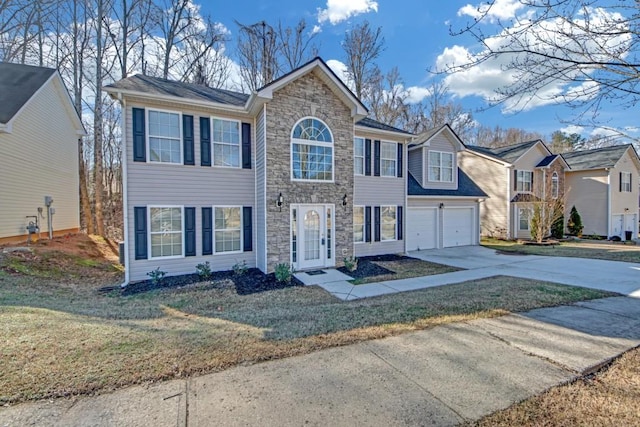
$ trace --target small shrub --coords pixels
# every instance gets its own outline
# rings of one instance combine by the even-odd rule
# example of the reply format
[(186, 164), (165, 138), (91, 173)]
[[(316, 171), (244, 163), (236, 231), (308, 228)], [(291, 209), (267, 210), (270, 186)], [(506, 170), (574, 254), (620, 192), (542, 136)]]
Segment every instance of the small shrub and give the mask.
[(356, 270), (358, 266), (358, 259), (355, 257), (345, 257), (344, 259), (344, 263), (345, 267), (348, 271), (352, 272)]
[(149, 276), (153, 285), (158, 286), (162, 281), (166, 274), (166, 272), (160, 270), (158, 266), (157, 268), (147, 273), (147, 276)]
[(553, 238), (559, 239), (563, 238), (564, 230), (564, 216), (560, 216), (552, 225), (551, 230), (551, 234)]
[(275, 277), (278, 282), (290, 282), (294, 271), (293, 266), (287, 263), (280, 263), (275, 266)]
[(248, 269), (248, 267), (245, 260), (244, 259), (241, 263), (239, 262), (233, 265), (232, 269), (235, 275), (237, 276), (241, 276), (247, 273)]
[(212, 273), (209, 261), (204, 262), (206, 263), (200, 263), (196, 265), (196, 271), (200, 278), (204, 280), (209, 280), (211, 277)]
[(580, 237), (582, 236), (583, 228), (584, 228), (582, 223), (581, 218), (575, 206), (573, 206), (570, 212), (570, 216), (567, 224), (567, 228), (570, 234)]

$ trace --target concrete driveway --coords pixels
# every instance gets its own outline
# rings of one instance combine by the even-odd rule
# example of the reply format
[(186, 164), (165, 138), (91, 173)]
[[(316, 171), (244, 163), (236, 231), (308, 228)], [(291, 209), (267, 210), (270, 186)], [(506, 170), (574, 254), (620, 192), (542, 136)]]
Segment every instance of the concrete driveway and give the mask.
[(501, 275), (548, 281), (562, 284), (578, 286), (614, 292), (633, 297), (640, 298), (640, 263), (630, 263), (592, 259), (527, 255), (505, 254), (480, 246), (461, 247), (410, 252), (410, 256), (428, 261), (476, 271), (486, 277)]

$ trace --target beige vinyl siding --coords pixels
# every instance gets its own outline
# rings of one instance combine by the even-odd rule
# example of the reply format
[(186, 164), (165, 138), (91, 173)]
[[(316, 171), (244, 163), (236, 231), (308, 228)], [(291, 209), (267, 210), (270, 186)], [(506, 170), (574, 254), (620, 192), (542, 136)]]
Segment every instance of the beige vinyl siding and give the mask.
[[(379, 242), (374, 242), (373, 219), (373, 207), (390, 205), (395, 206), (404, 206), (406, 197), (407, 155), (405, 147), (403, 157), (403, 177), (399, 178), (395, 177), (354, 176), (354, 195), (353, 206), (372, 206), (372, 212), (371, 229), (372, 242), (355, 243), (354, 248), (356, 256), (370, 256), (384, 254), (404, 253), (404, 239), (402, 240)], [(403, 216), (406, 216), (406, 209), (403, 209)], [(403, 217), (403, 224), (406, 224)]]
[[(169, 275), (191, 274), (195, 272), (195, 267), (198, 263), (209, 261), (213, 271), (228, 270), (236, 263), (245, 261), (249, 267), (255, 267), (256, 229), (254, 225), (254, 252), (227, 254), (202, 255), (202, 207), (225, 206), (252, 206), (254, 219), (258, 212), (255, 208), (255, 169), (231, 168), (200, 166), (200, 138), (199, 117), (209, 117), (206, 112), (173, 109), (184, 114), (194, 115), (194, 138), (195, 166), (133, 162), (133, 147), (131, 142), (127, 145), (128, 174), (127, 178), (128, 194), (130, 281), (147, 280), (146, 273), (158, 267)], [(196, 256), (171, 259), (159, 259), (135, 260), (134, 217), (134, 207), (147, 205), (164, 206), (173, 206), (196, 207)], [(128, 104), (126, 114), (127, 141), (133, 141), (132, 136), (132, 107), (150, 109), (149, 105), (136, 105)], [(252, 124), (252, 163), (255, 164), (255, 135), (252, 118), (235, 118)], [(154, 107), (166, 110), (172, 109), (160, 105)]]
[(423, 179), (423, 161), (422, 163), (423, 155), (423, 148), (417, 148), (408, 151), (408, 170), (417, 181), (421, 183)]
[(575, 205), (577, 210), (581, 217), (584, 228), (583, 234), (590, 235), (590, 234), (608, 236), (608, 223), (607, 202), (609, 189), (608, 184), (608, 172), (603, 169), (599, 170), (579, 171), (567, 171), (565, 176), (566, 209), (565, 218), (568, 220), (571, 208)]
[[(536, 169), (537, 164), (549, 154), (542, 148), (541, 144), (538, 143), (532, 147), (520, 158), (513, 164), (513, 169), (534, 172), (533, 193), (542, 195), (542, 189), (538, 188), (541, 184), (541, 177), (542, 171)], [(512, 176), (511, 184), (509, 189), (510, 193), (509, 199), (511, 200), (518, 192), (514, 189), (515, 187), (513, 180), (515, 178)]]
[[(611, 215), (622, 214), (637, 214), (638, 211), (640, 172), (631, 157), (632, 153), (629, 148), (624, 155), (610, 172), (611, 176)], [(631, 173), (631, 192), (620, 192), (620, 172), (627, 172)]]
[(13, 120), (12, 134), (0, 133), (0, 230), (0, 238), (26, 235), (25, 228), (31, 219), (27, 219), (26, 215), (37, 215), (37, 207), (43, 207), (45, 217), (40, 218), (41, 232), (48, 233), (44, 195), (53, 196), (55, 212), (53, 219), (53, 230), (79, 229), (79, 212), (78, 135), (67, 109), (61, 103), (67, 101), (62, 87), (57, 88), (58, 83), (54, 78), (44, 85)]
[[(489, 197), (480, 204), (480, 232), (483, 236), (509, 237), (509, 222), (510, 188), (511, 184), (509, 178), (512, 171), (502, 163), (484, 158), (470, 151), (461, 151), (458, 156), (458, 165)], [(502, 233), (508, 233), (503, 236)]]
[[(476, 245), (479, 244), (479, 234), (477, 228), (480, 212), (477, 205), (483, 205), (477, 202), (477, 198), (463, 199), (459, 198), (453, 199), (433, 197), (428, 197), (410, 196), (408, 199), (408, 208), (437, 208), (437, 214), (438, 240), (437, 244), (440, 249), (444, 246), (443, 238), (444, 234), (443, 229), (445, 221), (444, 220), (444, 216), (446, 213), (446, 208), (472, 208), (475, 222), (475, 229), (472, 244)], [(440, 203), (444, 203), (444, 209), (439, 209)]]
[(254, 213), (256, 224), (255, 230), (256, 242), (257, 244), (255, 248), (257, 268), (266, 273), (267, 267), (266, 263), (267, 255), (266, 226), (266, 167), (265, 144), (265, 123), (264, 116), (266, 113), (266, 105), (258, 115), (256, 122), (256, 140), (255, 144), (256, 150), (256, 156), (255, 160), (256, 170), (256, 208)]
[[(453, 190), (457, 189), (457, 157), (458, 155), (456, 145), (446, 137), (443, 133), (439, 133), (432, 138), (428, 146), (423, 147), (423, 177), (422, 186), (426, 189), (438, 189)], [(453, 153), (453, 182), (433, 182), (429, 180), (428, 164), (429, 160), (429, 151), (440, 152)]]

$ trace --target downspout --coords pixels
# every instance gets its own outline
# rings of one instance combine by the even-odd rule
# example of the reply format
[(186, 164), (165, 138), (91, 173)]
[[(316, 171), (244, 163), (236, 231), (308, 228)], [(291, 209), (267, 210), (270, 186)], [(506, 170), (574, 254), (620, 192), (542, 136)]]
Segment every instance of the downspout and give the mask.
[(120, 102), (122, 110), (121, 119), (121, 131), (122, 159), (121, 159), (123, 179), (123, 228), (124, 250), (125, 276), (124, 281), (121, 285), (122, 289), (128, 285), (130, 277), (129, 235), (128, 197), (128, 185), (127, 181), (128, 175), (128, 154), (126, 141), (127, 141), (126, 119), (127, 115), (126, 102), (121, 93), (119, 91), (118, 96), (118, 101)]
[(607, 238), (612, 236), (611, 219), (611, 191), (612, 193), (611, 184), (611, 171), (609, 168), (605, 168), (605, 171), (607, 171), (607, 213)]
[(511, 201), (510, 194), (512, 186), (512, 166), (506, 166), (507, 170), (507, 178), (506, 199), (507, 207), (506, 224), (506, 228), (507, 234), (506, 238), (509, 239), (513, 238), (517, 234), (511, 229), (512, 225), (511, 222), (511, 218), (514, 212), (511, 205)]

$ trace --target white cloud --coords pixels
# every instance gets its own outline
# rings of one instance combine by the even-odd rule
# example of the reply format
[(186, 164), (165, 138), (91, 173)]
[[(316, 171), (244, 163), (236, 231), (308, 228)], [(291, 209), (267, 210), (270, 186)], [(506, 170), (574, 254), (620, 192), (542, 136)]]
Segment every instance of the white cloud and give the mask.
[(374, 11), (378, 12), (378, 5), (377, 1), (371, 0), (327, 0), (327, 5), (326, 9), (322, 9), (318, 8), (318, 22), (321, 24), (329, 21), (333, 26), (348, 19), (353, 16)]
[[(479, 51), (456, 45), (444, 49), (435, 62), (438, 70), (454, 69), (478, 61), (477, 66), (458, 68), (458, 72), (449, 74), (444, 80), (451, 92), (461, 97), (470, 96), (479, 96), (489, 103), (495, 103), (501, 99), (499, 91), (506, 88), (517, 88), (518, 95), (504, 100), (503, 112), (526, 111), (537, 107), (569, 101), (584, 101), (596, 97), (600, 89), (596, 82), (583, 79), (597, 71), (596, 67), (569, 67), (562, 61), (544, 60), (537, 66), (530, 65), (538, 59), (528, 52), (518, 53), (518, 46), (524, 46), (548, 56), (580, 61), (605, 61), (614, 56), (623, 57), (627, 54), (619, 51), (628, 47), (631, 41), (629, 35), (623, 31), (616, 32), (611, 27), (611, 22), (622, 22), (619, 14), (593, 8), (590, 12), (590, 26), (592, 31), (602, 28), (602, 37), (584, 38), (580, 17), (573, 20), (577, 25), (570, 28), (564, 19), (550, 19), (531, 25), (526, 21), (504, 28), (499, 34), (483, 39), (487, 50)], [(539, 67), (563, 70), (557, 79), (538, 80), (526, 69), (536, 70), (541, 76), (546, 72)], [(497, 55), (485, 57), (489, 50), (493, 52), (512, 51)], [(506, 0), (501, 2), (505, 8), (513, 2)], [(513, 64), (525, 64), (518, 70), (514, 70)], [(531, 86), (526, 84), (519, 89), (520, 82), (533, 82)], [(590, 56), (580, 52), (584, 48)]]
[(590, 134), (593, 137), (616, 137), (620, 136), (620, 132), (617, 130), (609, 128), (605, 128), (600, 127), (593, 129)]
[(325, 62), (329, 67), (345, 84), (348, 87), (354, 92), (354, 88), (352, 82), (349, 76), (348, 71), (347, 65), (338, 60), (332, 59)]
[(410, 104), (415, 104), (419, 103), (423, 100), (428, 97), (432, 94), (432, 90), (430, 88), (415, 86), (410, 87), (406, 88), (406, 94), (407, 96), (406, 101)]
[(575, 125), (569, 125), (565, 127), (560, 129), (560, 131), (568, 135), (575, 134), (581, 135), (584, 130), (584, 127)]
[(457, 15), (460, 16), (466, 15), (474, 18), (475, 19), (484, 18), (482, 22), (494, 23), (498, 20), (502, 20), (514, 18), (519, 10), (523, 8), (524, 4), (519, 0), (496, 0), (492, 3), (482, 3), (475, 6), (468, 4), (458, 10)]

